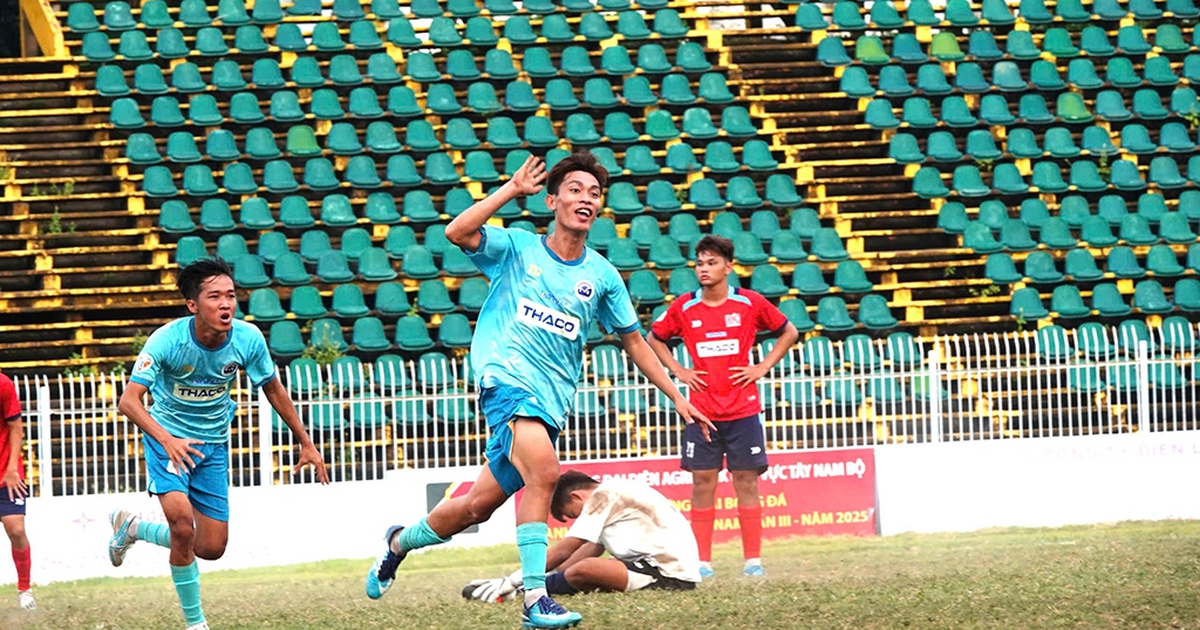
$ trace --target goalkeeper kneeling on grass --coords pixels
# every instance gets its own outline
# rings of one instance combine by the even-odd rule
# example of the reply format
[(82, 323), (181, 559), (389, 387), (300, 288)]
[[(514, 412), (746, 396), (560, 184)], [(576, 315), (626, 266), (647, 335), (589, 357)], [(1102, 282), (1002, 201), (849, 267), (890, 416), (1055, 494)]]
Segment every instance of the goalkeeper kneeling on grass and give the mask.
[[(689, 523), (662, 494), (645, 484), (621, 479), (599, 482), (579, 471), (569, 470), (561, 474), (553, 493), (550, 512), (557, 520), (575, 519), (564, 538), (547, 550), (546, 587), (549, 595), (572, 594), (583, 591), (631, 591), (643, 589), (690, 590), (701, 580), (698, 550)], [(463, 597), (490, 602), (505, 601), (522, 590), (522, 570), (518, 570), (508, 577), (474, 580), (462, 589)], [(599, 558), (606, 550), (612, 558)]]

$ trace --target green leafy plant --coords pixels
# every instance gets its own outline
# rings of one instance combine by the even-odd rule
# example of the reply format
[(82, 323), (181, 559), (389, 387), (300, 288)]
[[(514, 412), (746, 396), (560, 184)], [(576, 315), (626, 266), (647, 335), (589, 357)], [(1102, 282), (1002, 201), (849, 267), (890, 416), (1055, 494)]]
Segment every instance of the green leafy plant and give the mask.
[(1182, 114), (1181, 115), (1183, 119), (1187, 121), (1188, 126), (1190, 130), (1194, 130), (1200, 127), (1200, 112), (1194, 111), (1189, 111)]
[(992, 171), (994, 167), (994, 159), (984, 159), (976, 158), (974, 161), (976, 166), (981, 173), (988, 173)]
[[(84, 365), (74, 367), (68, 366), (63, 369), (63, 374), (69, 376), (93, 376), (99, 373), (95, 365)], [(70, 355), (70, 360), (80, 360), (84, 359), (83, 354), (76, 352)]]
[(148, 339), (148, 335), (143, 330), (139, 329), (134, 334), (130, 342), (131, 350), (133, 354), (139, 354), (144, 347), (146, 342)]
[(973, 287), (968, 289), (968, 292), (975, 297), (982, 297), (984, 298), (993, 296), (998, 294), (1002, 291), (1001, 287), (993, 283), (980, 287)]
[(316, 340), (307, 346), (302, 353), (302, 357), (312, 359), (322, 366), (329, 365), (342, 356), (343, 354), (337, 345), (326, 339)]
[(1111, 168), (1108, 152), (1102, 152), (1099, 156), (1097, 169), (1100, 177), (1106, 180), (1110, 179)]
[(952, 265), (947, 267), (943, 271), (943, 278), (951, 278), (956, 276), (957, 272), (957, 267)]

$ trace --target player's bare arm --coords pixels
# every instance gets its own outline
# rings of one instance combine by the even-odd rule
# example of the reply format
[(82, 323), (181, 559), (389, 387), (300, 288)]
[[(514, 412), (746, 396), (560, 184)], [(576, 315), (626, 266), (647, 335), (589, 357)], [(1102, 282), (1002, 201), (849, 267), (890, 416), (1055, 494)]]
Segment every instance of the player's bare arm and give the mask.
[(19, 466), (23, 434), (23, 423), (19, 418), (8, 423), (8, 443), (10, 450), (7, 466), (2, 480), (7, 490), (10, 501), (26, 498), (27, 494), (27, 487), (20, 477)]
[(707, 388), (707, 383), (701, 376), (708, 375), (706, 371), (686, 368), (675, 359), (672, 353), (664, 341), (660, 339), (651, 331), (646, 337), (647, 342), (669, 373), (694, 390), (699, 391)]
[(799, 337), (799, 333), (795, 326), (789, 322), (779, 336), (777, 342), (761, 363), (752, 365), (731, 368), (732, 375), (731, 382), (734, 386), (744, 386), (755, 382), (767, 374), (786, 354), (794, 345)]
[(542, 189), (542, 182), (547, 175), (544, 161), (531, 155), (508, 181), (497, 190), (468, 208), (448, 224), (445, 230), (445, 236), (453, 244), (469, 251), (477, 251), (481, 241), (480, 228), (504, 205), (517, 197), (535, 194)]
[(318, 481), (323, 484), (328, 484), (329, 480), (327, 468), (320, 453), (315, 447), (310, 437), (301, 422), (286, 389), (282, 384), (279, 378), (274, 378), (262, 387), (263, 391), (272, 407), (300, 442), (301, 448), (300, 456), (293, 470), (293, 474), (297, 474), (306, 467), (312, 466), (317, 475)]
[(715, 431), (715, 427), (709, 419), (698, 411), (676, 387), (642, 334), (637, 329), (620, 335), (623, 344), (628, 355), (647, 378), (672, 401), (677, 411), (687, 424), (699, 423), (706, 440), (710, 440), (709, 433)]
[(204, 443), (200, 440), (179, 438), (172, 435), (151, 417), (143, 402), (147, 387), (131, 380), (126, 385), (118, 404), (119, 411), (126, 416), (144, 433), (162, 445), (169, 459), (174, 463), (177, 473), (181, 476), (185, 471), (196, 468), (196, 461), (193, 457), (200, 459), (204, 456), (191, 445)]

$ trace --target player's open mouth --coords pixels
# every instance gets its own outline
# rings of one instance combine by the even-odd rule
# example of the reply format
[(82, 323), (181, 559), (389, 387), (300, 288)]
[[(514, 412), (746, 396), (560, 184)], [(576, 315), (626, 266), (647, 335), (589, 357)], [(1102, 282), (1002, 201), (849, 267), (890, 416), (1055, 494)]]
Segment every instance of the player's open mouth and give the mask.
[(232, 314), (227, 313), (223, 313), (218, 317), (222, 324), (229, 324), (233, 318)]
[(584, 219), (591, 218), (592, 214), (592, 210), (588, 208), (578, 208), (575, 212), (576, 215)]

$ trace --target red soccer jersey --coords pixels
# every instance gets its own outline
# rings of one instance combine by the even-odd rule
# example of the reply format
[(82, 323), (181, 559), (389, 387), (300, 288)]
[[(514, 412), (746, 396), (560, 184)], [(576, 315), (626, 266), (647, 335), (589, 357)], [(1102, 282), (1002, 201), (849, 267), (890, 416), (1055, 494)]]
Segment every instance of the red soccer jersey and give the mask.
[[(0, 478), (7, 469), (10, 453), (9, 434), (11, 423), (21, 419), (21, 409), (14, 383), (7, 375), (0, 374), (0, 417), (3, 421), (0, 425)], [(25, 480), (25, 470), (20, 454), (18, 454), (18, 469), (21, 480)], [(0, 481), (0, 488), (5, 485)]]
[(720, 306), (709, 306), (701, 300), (699, 291), (679, 296), (652, 326), (652, 333), (663, 342), (677, 336), (682, 338), (692, 359), (694, 369), (708, 372), (700, 377), (707, 383), (706, 389), (689, 391), (689, 399), (698, 410), (713, 421), (730, 421), (755, 415), (762, 411), (756, 383), (737, 388), (731, 384), (732, 368), (750, 365), (750, 352), (754, 346), (757, 333), (761, 331), (777, 332), (789, 323), (785, 315), (758, 293), (730, 286), (728, 298)]

